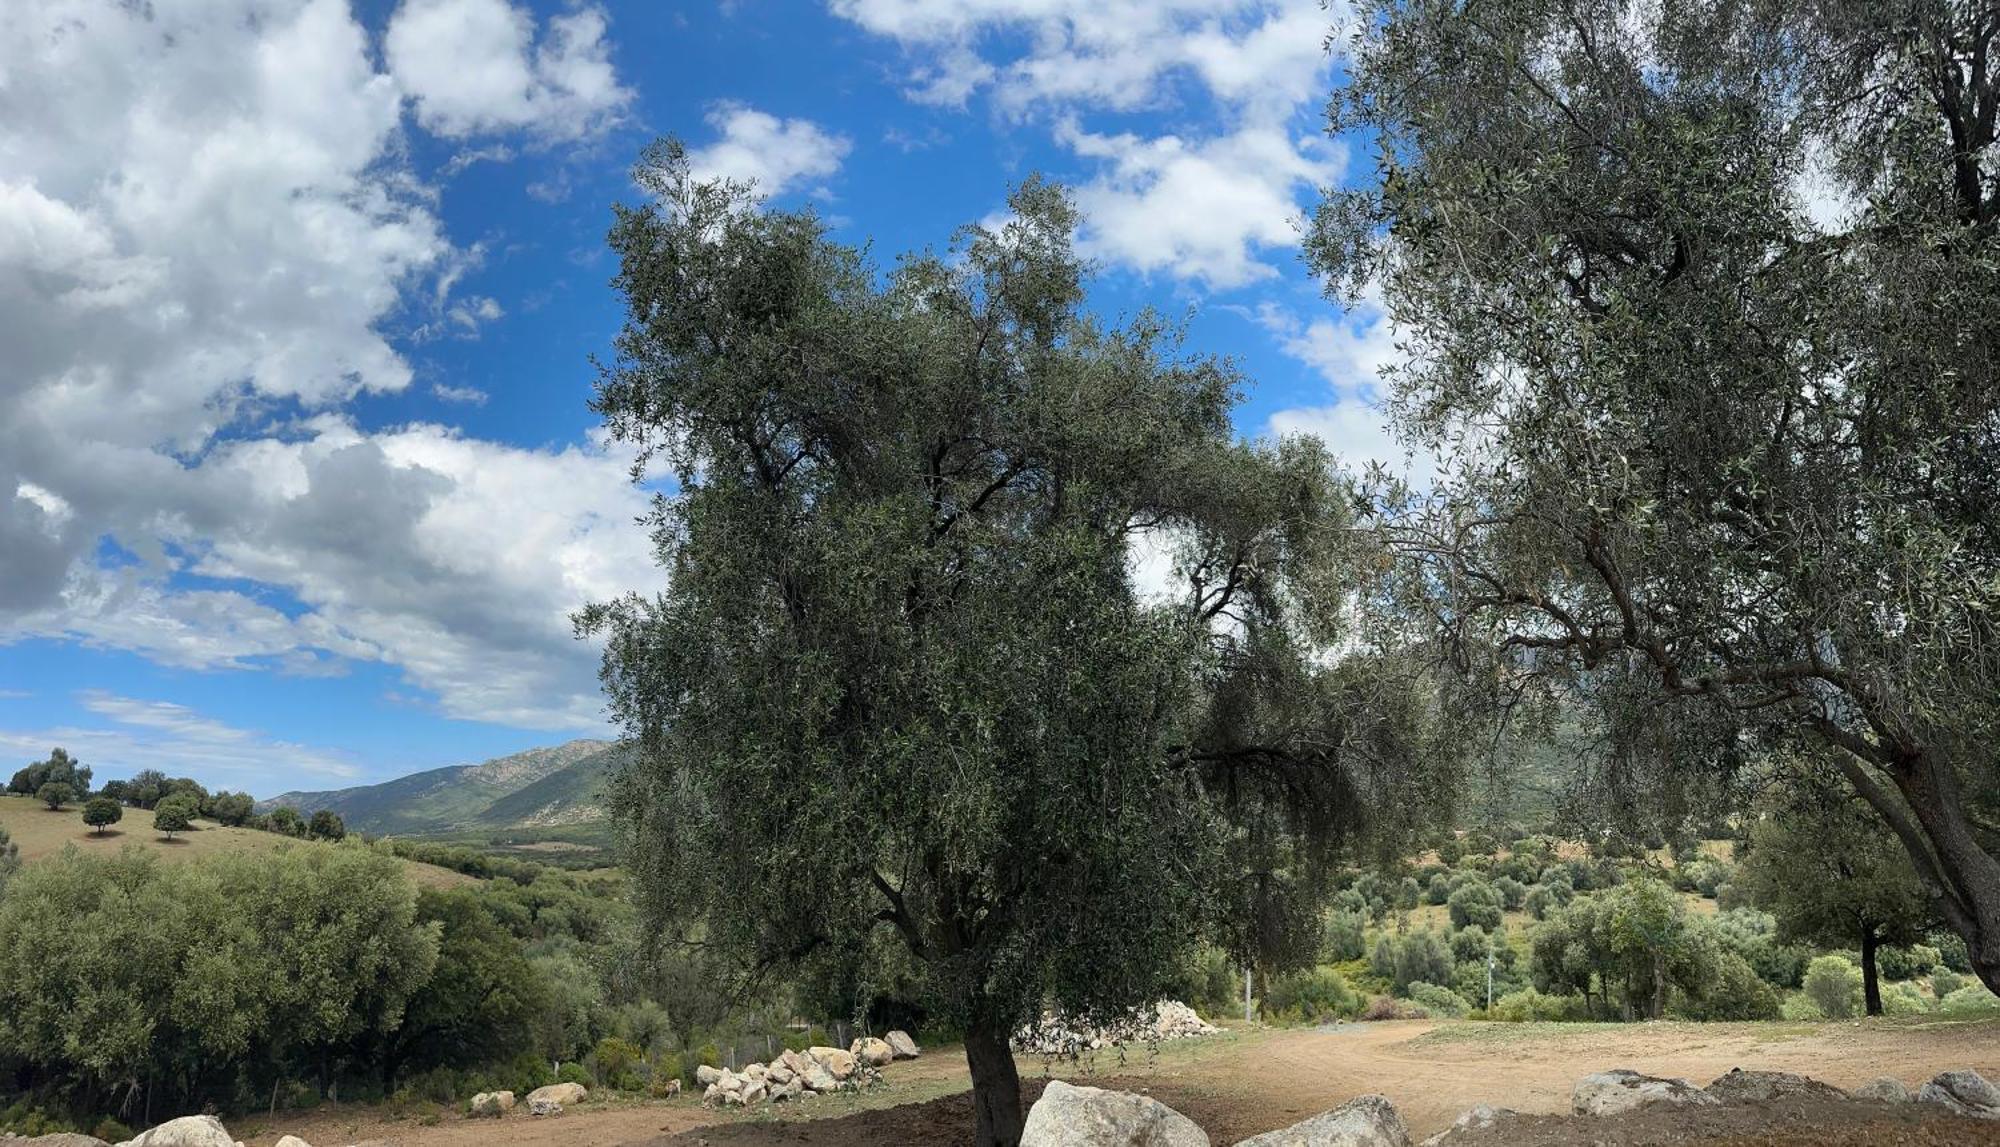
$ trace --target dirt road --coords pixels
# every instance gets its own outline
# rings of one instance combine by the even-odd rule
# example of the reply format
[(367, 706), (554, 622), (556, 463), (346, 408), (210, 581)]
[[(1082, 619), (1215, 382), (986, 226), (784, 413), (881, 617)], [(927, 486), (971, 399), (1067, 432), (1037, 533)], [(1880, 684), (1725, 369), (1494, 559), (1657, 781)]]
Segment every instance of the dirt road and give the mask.
[[(1153, 1087), (1197, 1118), (1218, 1144), (1289, 1124), (1360, 1094), (1380, 1092), (1395, 1102), (1417, 1139), (1435, 1132), (1477, 1102), (1500, 1104), (1527, 1113), (1565, 1113), (1573, 1081), (1587, 1072), (1618, 1067), (1706, 1082), (1734, 1067), (1795, 1071), (1847, 1088), (1887, 1074), (1914, 1086), (1942, 1070), (1967, 1066), (2000, 1080), (2000, 1022), (1878, 1020), (1857, 1023), (1568, 1025), (1438, 1024), (1420, 1021), (1236, 1033), (1164, 1045), (1157, 1056), (1099, 1057), (1095, 1064), (1056, 1068), (1054, 1075), (1115, 1077), (1119, 1087)], [(867, 1096), (830, 1098), (749, 1113), (710, 1112), (692, 1096), (668, 1103), (584, 1105), (548, 1121), (517, 1114), (497, 1123), (448, 1117), (431, 1127), (366, 1111), (328, 1111), (243, 1129), (255, 1147), (267, 1147), (282, 1133), (294, 1133), (321, 1147), (374, 1142), (383, 1147), (618, 1147), (718, 1124), (760, 1124), (773, 1132), (768, 1141), (819, 1141), (795, 1123), (925, 1102), (964, 1091), (969, 1081), (957, 1048), (935, 1048), (920, 1060), (887, 1068), (889, 1086)], [(764, 1141), (767, 1136), (716, 1127), (718, 1142)], [(1024, 1078), (1043, 1075), (1040, 1061), (1022, 1061)]]

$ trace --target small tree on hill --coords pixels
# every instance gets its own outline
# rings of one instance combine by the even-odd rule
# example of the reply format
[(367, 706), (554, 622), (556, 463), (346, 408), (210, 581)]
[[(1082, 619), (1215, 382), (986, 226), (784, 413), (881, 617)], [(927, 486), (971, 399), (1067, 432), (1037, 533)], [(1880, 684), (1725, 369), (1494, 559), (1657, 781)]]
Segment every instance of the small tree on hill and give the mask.
[(100, 795), (88, 801), (83, 810), (82, 816), (84, 823), (92, 827), (95, 832), (101, 835), (105, 828), (122, 820), (123, 808), (118, 801)]
[(265, 819), (265, 826), (268, 831), (279, 835), (302, 838), (307, 834), (306, 822), (297, 809), (281, 805), (271, 810)]
[(196, 810), (191, 801), (180, 795), (161, 800), (155, 808), (154, 828), (172, 841), (175, 833), (190, 830)]
[(53, 748), (48, 759), (30, 764), (15, 773), (8, 786), (8, 790), (19, 794), (39, 796), (41, 790), (48, 784), (59, 783), (69, 786), (73, 796), (89, 793), (92, 770), (74, 759), (63, 748)]
[(322, 809), (313, 813), (308, 825), (308, 836), (313, 839), (336, 841), (343, 839), (346, 834), (343, 818), (330, 810)]
[(42, 802), (52, 811), (59, 810), (77, 795), (70, 784), (58, 780), (42, 784), (35, 793), (36, 798)]

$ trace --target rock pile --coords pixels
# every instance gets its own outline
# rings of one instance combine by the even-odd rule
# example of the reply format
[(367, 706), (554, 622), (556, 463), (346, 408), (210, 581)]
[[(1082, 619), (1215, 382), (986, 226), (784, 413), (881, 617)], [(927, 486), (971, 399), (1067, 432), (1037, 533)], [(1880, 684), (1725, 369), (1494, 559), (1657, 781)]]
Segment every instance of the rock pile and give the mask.
[(1024, 1027), (1015, 1033), (1011, 1042), (1017, 1052), (1047, 1056), (1069, 1056), (1120, 1044), (1161, 1042), (1212, 1035), (1219, 1030), (1201, 1019), (1193, 1008), (1179, 1001), (1163, 1000), (1149, 1010), (1136, 1009), (1125, 1019), (1102, 1028), (1073, 1025), (1056, 1016), (1045, 1016), (1039, 1024)]
[(696, 1073), (697, 1082), (705, 1088), (703, 1101), (706, 1105), (741, 1106), (801, 1099), (842, 1090), (855, 1090), (881, 1082), (878, 1067), (868, 1057), (878, 1055), (884, 1065), (894, 1056), (888, 1042), (871, 1038), (855, 1042), (861, 1053), (830, 1047), (811, 1047), (804, 1053), (788, 1050), (770, 1064), (753, 1063), (738, 1071), (702, 1066)]
[(1958, 1114), (1981, 1119), (2000, 1120), (2000, 1089), (1972, 1069), (1942, 1072), (1919, 1089), (1916, 1097), (1919, 1102), (1936, 1104)]

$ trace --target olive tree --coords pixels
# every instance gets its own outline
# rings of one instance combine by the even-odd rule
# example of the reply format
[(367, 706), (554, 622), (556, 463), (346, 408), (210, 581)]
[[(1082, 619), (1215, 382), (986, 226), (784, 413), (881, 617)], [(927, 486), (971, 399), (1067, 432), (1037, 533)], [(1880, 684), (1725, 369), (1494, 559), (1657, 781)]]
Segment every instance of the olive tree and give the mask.
[[(889, 928), (913, 957), (926, 1007), (964, 1028), (981, 1144), (1017, 1142), (1022, 1114), (1008, 1034), (1047, 1004), (1089, 1019), (1153, 1001), (1204, 933), (1275, 965), (1314, 958), (1331, 847), (1366, 805), (1409, 816), (1423, 807), (1429, 698), (1396, 659), (1315, 657), (1341, 637), (1357, 567), (1348, 496), (1333, 460), (1315, 440), (1241, 443), (1228, 420), (1242, 381), (1228, 363), (1181, 355), (1174, 332), (1147, 315), (1114, 330), (1086, 316), (1072, 205), (1058, 188), (1032, 180), (1013, 193), (1006, 223), (963, 230), (953, 255), (913, 254), (885, 272), (829, 238), (815, 217), (760, 208), (740, 185), (695, 182), (677, 144), (651, 151), (636, 173), (652, 202), (620, 210), (611, 236), (629, 316), (594, 402), (612, 436), (673, 469), (679, 488), (657, 499), (649, 522), (665, 588), (590, 606), (578, 624), (607, 640), (602, 680), (639, 756), (614, 784), (639, 893), (656, 922), (700, 920), (702, 942), (762, 968), (865, 961), (871, 929)], [(1150, 552), (1171, 571), (1142, 587), (1134, 558)]]
[(1680, 816), (1764, 751), (1803, 746), (1827, 754), (1905, 852), (1986, 984), (2000, 988), (2000, 777), (1990, 750), (2000, 730), (2000, 372), (2000, 147), (2000, 27), (1991, 5), (1931, 0), (1885, 5), (1839, 0), (1694, 0), (1690, 3), (1383, 0), (1361, 6), (1347, 86), (1333, 99), (1332, 128), (1373, 133), (1380, 183), (1328, 195), (1313, 221), (1311, 255), (1344, 297), (1374, 286), (1409, 355), (1392, 380), (1398, 420), (1412, 443), (1442, 453), (1441, 476), (1425, 497), (1404, 499), (1395, 528), (1414, 604), (1439, 618), (1470, 681), (1499, 685), (1509, 701), (1552, 695), (1598, 712), (1609, 735), (1603, 789), (1635, 810)]

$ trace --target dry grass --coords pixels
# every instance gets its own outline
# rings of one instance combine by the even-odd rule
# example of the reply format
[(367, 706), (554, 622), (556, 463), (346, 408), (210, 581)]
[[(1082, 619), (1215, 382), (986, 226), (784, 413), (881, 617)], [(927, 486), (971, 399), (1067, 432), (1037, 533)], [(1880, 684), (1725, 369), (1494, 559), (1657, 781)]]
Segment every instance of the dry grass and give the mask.
[[(40, 801), (20, 796), (0, 796), (0, 824), (19, 848), (23, 860), (30, 862), (59, 852), (70, 844), (86, 851), (113, 852), (134, 843), (171, 861), (226, 851), (268, 851), (289, 843), (304, 847), (327, 847), (321, 843), (300, 841), (253, 829), (224, 827), (206, 820), (196, 821), (196, 831), (177, 834), (171, 842), (152, 828), (152, 812), (127, 808), (124, 819), (100, 835), (81, 822), (81, 803), (74, 803), (59, 811), (49, 811)], [(451, 887), (474, 883), (474, 878), (428, 864), (402, 861), (413, 881), (424, 887)]]

